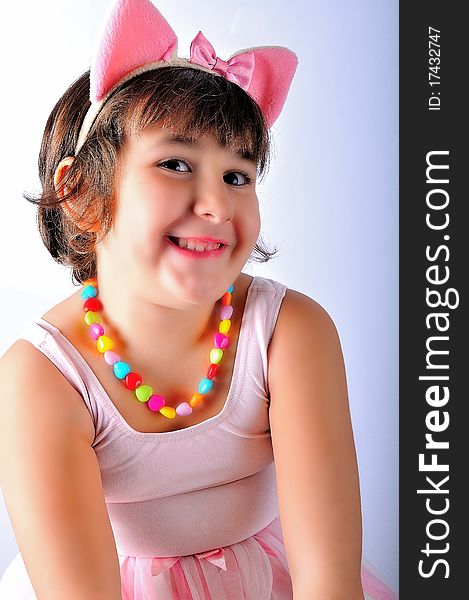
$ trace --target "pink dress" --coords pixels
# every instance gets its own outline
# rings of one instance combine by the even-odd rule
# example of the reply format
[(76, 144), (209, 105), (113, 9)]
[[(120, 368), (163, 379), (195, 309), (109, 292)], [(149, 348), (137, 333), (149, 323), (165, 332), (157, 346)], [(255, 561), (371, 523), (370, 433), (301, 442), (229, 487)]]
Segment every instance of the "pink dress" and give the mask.
[[(224, 406), (220, 413), (201, 423), (177, 431), (158, 433), (143, 433), (135, 430), (124, 420), (79, 352), (57, 328), (43, 319), (26, 323), (21, 335), (49, 357), (81, 395), (95, 425), (94, 449), (98, 459), (106, 502), (120, 564), (122, 600), (293, 600), (292, 587), (283, 541), (278, 509), (275, 472), (269, 422), (269, 397), (267, 383), (267, 350), (286, 289), (280, 282), (256, 276), (250, 284), (242, 319), (231, 384)], [(18, 553), (0, 579), (0, 600), (36, 600), (22, 557)], [(369, 599), (390, 600), (396, 596), (364, 566), (363, 579)]]

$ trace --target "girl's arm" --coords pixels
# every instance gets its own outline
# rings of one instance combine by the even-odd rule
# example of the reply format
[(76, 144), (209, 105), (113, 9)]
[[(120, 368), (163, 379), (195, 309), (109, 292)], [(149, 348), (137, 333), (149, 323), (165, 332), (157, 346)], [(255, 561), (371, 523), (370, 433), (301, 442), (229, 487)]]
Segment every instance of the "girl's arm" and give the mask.
[(270, 423), (277, 479), (280, 519), (293, 586), (294, 600), (363, 600), (360, 572), (361, 564), (361, 516), (358, 472), (348, 404), (345, 369), (337, 331), (327, 312), (315, 301), (296, 291), (287, 290), (269, 349), (268, 381), (270, 390)]
[(0, 360), (0, 481), (9, 515), (24, 562), (38, 600), (121, 600), (119, 563), (105, 503), (97, 458), (83, 424), (83, 400), (48, 358), (26, 341), (18, 340)]

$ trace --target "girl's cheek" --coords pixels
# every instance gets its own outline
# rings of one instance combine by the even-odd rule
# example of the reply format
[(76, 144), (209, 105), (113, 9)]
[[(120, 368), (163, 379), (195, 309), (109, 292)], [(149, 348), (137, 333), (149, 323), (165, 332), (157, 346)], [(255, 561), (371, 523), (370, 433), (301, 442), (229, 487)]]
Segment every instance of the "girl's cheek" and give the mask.
[(259, 234), (261, 225), (261, 222), (259, 208), (258, 205), (252, 216), (252, 219), (248, 220), (251, 227), (251, 231), (253, 237), (254, 235), (256, 239), (256, 241)]

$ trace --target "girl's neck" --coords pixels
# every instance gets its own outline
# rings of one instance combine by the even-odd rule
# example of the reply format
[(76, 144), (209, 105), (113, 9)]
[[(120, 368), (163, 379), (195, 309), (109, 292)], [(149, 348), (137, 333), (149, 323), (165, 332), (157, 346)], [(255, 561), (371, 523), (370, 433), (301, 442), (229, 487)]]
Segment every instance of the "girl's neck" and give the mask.
[(201, 347), (205, 347), (217, 329), (218, 316), (215, 302), (194, 306), (172, 306), (164, 299), (158, 304), (137, 295), (130, 296), (130, 288), (117, 294), (113, 287), (100, 281), (99, 297), (103, 305), (102, 315), (106, 334), (116, 342), (126, 357), (143, 358), (152, 355), (171, 355), (177, 349), (184, 349), (184, 354), (198, 351)]
[[(207, 357), (220, 321), (219, 310), (221, 304), (217, 299), (218, 289), (210, 301), (196, 303), (190, 303), (162, 292), (157, 299), (148, 299), (148, 292), (138, 293), (138, 288), (118, 283), (112, 278), (101, 275), (98, 279), (99, 289), (99, 298), (104, 306), (100, 314), (106, 334), (113, 340), (117, 351), (122, 354), (122, 360), (139, 366), (142, 370), (154, 368), (155, 356), (161, 368), (165, 365), (172, 370), (182, 368), (198, 357)], [(242, 308), (239, 303), (245, 296), (245, 287), (252, 278), (241, 273), (234, 283), (233, 306), (235, 320), (240, 319)], [(221, 290), (219, 294), (220, 299), (226, 290)]]

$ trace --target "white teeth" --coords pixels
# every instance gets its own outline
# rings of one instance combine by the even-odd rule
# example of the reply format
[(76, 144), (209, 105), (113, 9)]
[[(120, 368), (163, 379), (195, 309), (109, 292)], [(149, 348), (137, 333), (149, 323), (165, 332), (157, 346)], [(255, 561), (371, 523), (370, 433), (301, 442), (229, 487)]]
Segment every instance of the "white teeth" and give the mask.
[(195, 250), (200, 252), (204, 251), (208, 251), (212, 250), (217, 249), (222, 245), (218, 243), (204, 243), (197, 240), (187, 239), (178, 238), (177, 242), (180, 248), (186, 248), (190, 250)]

